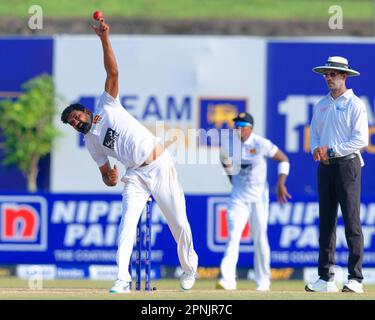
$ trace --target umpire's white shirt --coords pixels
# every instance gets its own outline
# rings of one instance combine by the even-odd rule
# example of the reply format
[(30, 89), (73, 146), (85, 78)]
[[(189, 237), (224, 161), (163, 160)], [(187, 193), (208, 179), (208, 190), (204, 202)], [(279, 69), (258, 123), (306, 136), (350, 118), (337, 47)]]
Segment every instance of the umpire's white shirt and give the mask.
[(234, 163), (233, 166), (242, 166), (238, 174), (232, 176), (232, 189), (231, 196), (233, 200), (238, 199), (247, 202), (256, 202), (260, 200), (264, 192), (268, 192), (267, 173), (267, 158), (272, 158), (278, 150), (277, 146), (272, 143), (271, 141), (256, 134), (252, 133), (246, 141), (241, 143), (241, 163)]
[(363, 167), (363, 160), (360, 154), (360, 149), (368, 145), (369, 130), (368, 132), (368, 121), (366, 107), (362, 101), (353, 93), (352, 89), (348, 89), (344, 94), (334, 100), (330, 93), (322, 99), (315, 105), (310, 128), (310, 139), (311, 151), (320, 146), (326, 146), (331, 147), (338, 156), (344, 156), (356, 152), (359, 156)]
[(160, 140), (136, 120), (133, 116), (129, 114), (121, 104), (118, 97), (114, 98), (106, 92), (103, 92), (94, 111), (93, 122), (91, 129), (85, 136), (85, 140), (86, 146), (91, 156), (99, 167), (103, 165), (108, 161), (108, 157), (113, 157), (122, 163), (127, 168), (135, 169), (142, 165)]

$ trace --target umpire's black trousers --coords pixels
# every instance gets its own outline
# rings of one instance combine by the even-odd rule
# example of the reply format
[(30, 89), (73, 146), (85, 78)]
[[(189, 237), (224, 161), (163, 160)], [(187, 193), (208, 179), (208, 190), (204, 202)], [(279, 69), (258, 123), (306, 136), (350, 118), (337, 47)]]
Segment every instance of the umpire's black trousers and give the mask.
[(363, 278), (362, 271), (362, 266), (364, 243), (360, 218), (360, 198), (361, 176), (361, 168), (359, 156), (355, 158), (332, 164), (324, 164), (320, 163), (318, 167), (318, 184), (320, 229), (319, 244), (319, 260), (318, 273), (321, 279), (327, 281), (333, 279), (334, 275), (335, 256), (336, 246), (336, 230), (338, 205), (340, 205), (342, 211), (345, 228), (345, 233), (349, 251), (348, 265), (349, 279), (354, 279), (361, 282)]

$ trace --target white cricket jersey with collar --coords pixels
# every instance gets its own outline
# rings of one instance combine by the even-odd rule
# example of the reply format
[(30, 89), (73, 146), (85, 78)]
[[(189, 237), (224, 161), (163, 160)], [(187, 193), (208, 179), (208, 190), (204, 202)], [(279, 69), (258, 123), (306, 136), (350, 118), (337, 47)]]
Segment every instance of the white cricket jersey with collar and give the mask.
[(149, 156), (159, 141), (160, 140), (141, 124), (131, 115), (126, 110), (121, 104), (118, 97), (114, 98), (106, 92), (102, 93), (96, 106), (93, 117), (93, 123), (91, 129), (85, 136), (85, 140), (86, 146), (91, 156), (99, 167), (103, 165), (108, 161), (108, 157), (112, 157), (118, 160), (128, 169), (135, 169), (142, 165)]
[(320, 100), (315, 106), (310, 128), (310, 139), (311, 151), (320, 146), (329, 146), (339, 157), (348, 155), (355, 152), (359, 155), (362, 167), (364, 163), (360, 153), (360, 149), (368, 146), (368, 121), (366, 108), (363, 102), (353, 93), (352, 89), (348, 89), (342, 95), (335, 99), (329, 94)]
[(232, 176), (232, 190), (231, 195), (232, 199), (239, 199), (246, 202), (253, 202), (260, 201), (264, 192), (268, 192), (267, 173), (267, 158), (272, 158), (278, 150), (278, 147), (269, 140), (251, 132), (250, 137), (245, 141), (241, 143), (241, 163), (234, 163), (233, 166), (242, 166), (238, 174)]

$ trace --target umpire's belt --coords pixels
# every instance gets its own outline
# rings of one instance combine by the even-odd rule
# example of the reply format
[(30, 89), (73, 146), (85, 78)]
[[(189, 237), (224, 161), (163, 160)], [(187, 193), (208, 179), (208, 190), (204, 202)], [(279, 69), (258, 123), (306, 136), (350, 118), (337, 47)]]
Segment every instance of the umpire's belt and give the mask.
[(342, 162), (348, 160), (356, 158), (358, 156), (357, 153), (353, 153), (342, 157), (338, 157), (325, 160), (319, 161), (323, 164), (326, 165), (330, 165)]

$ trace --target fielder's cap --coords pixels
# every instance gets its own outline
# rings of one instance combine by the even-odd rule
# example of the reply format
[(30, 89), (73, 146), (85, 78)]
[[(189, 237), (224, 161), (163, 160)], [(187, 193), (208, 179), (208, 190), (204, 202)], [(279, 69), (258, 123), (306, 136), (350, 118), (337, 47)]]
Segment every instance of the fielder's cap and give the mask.
[(312, 69), (313, 71), (317, 73), (322, 74), (327, 70), (336, 70), (347, 73), (349, 77), (350, 76), (357, 76), (361, 74), (358, 71), (351, 69), (348, 64), (348, 60), (345, 58), (338, 56), (331, 56), (333, 57), (329, 57), (325, 65), (323, 66), (319, 66)]
[(235, 126), (242, 126), (240, 127), (252, 126), (254, 125), (254, 121), (253, 116), (246, 112), (242, 112), (236, 116), (233, 120), (235, 122)]

